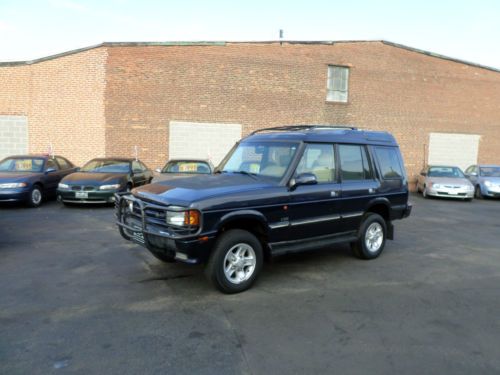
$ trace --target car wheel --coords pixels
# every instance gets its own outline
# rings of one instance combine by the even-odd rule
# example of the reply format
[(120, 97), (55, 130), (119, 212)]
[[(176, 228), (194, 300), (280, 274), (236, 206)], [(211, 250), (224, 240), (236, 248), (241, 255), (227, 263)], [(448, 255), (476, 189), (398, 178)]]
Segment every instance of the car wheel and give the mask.
[(379, 215), (375, 213), (368, 213), (364, 218), (359, 229), (359, 236), (357, 241), (352, 244), (352, 249), (355, 256), (361, 259), (373, 259), (379, 256), (384, 249), (386, 238), (387, 228), (385, 220)]
[(40, 185), (34, 185), (30, 191), (28, 199), (28, 205), (31, 207), (39, 207), (42, 202), (43, 198), (43, 194), (42, 189)]
[(241, 292), (250, 288), (257, 278), (261, 270), (263, 262), (263, 253), (262, 246), (258, 239), (248, 231), (238, 229), (234, 229), (223, 233), (218, 239), (210, 256), (205, 272), (209, 280), (221, 291), (228, 294)]
[(478, 199), (483, 199), (484, 197), (481, 191), (481, 189), (479, 185), (477, 185), (475, 189), (475, 198)]

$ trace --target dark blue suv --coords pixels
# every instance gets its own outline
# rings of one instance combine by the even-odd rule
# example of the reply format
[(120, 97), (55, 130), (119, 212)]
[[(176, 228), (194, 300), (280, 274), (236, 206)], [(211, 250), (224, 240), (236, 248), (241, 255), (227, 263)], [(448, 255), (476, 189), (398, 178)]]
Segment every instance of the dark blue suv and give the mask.
[(411, 210), (406, 173), (398, 146), (393, 136), (387, 133), (332, 126), (298, 125), (259, 130), (238, 142), (221, 163), (213, 175), (197, 175), (163, 181), (135, 189), (130, 193), (117, 195), (117, 223), (124, 238), (142, 245), (160, 260), (193, 263), (206, 262), (206, 275), (224, 293), (240, 292), (249, 288), (260, 273), (264, 258), (323, 247), (343, 242), (351, 243), (354, 255), (363, 259), (373, 259), (380, 255), (387, 239), (393, 239), (393, 220), (409, 217)]

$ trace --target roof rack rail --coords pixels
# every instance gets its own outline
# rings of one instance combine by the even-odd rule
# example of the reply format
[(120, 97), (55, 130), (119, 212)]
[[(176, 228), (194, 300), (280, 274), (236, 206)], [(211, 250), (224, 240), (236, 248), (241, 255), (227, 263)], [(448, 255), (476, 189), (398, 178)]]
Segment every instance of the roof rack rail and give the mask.
[(271, 131), (298, 131), (303, 130), (326, 129), (339, 129), (358, 130), (357, 127), (348, 126), (330, 125), (288, 125), (290, 126), (285, 126), (265, 128), (256, 130), (250, 134), (253, 135), (260, 132)]

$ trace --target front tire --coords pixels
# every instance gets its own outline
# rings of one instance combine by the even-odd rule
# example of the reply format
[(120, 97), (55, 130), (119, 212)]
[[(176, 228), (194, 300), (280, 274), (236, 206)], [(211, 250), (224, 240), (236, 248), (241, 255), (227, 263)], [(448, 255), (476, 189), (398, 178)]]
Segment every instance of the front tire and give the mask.
[(375, 213), (368, 213), (364, 218), (359, 229), (359, 237), (357, 241), (352, 244), (352, 249), (355, 256), (361, 259), (367, 260), (377, 258), (382, 252), (384, 248), (386, 240), (387, 226), (385, 220), (379, 215)]
[(29, 204), (27, 205), (34, 208), (39, 207), (42, 202), (43, 198), (43, 193), (42, 189), (40, 185), (34, 185), (30, 191), (27, 203)]
[(232, 229), (220, 235), (213, 249), (206, 267), (205, 272), (207, 277), (221, 292), (229, 294), (242, 292), (250, 288), (257, 278), (262, 268), (263, 260), (263, 252), (261, 243), (254, 235), (247, 231), (238, 229)]

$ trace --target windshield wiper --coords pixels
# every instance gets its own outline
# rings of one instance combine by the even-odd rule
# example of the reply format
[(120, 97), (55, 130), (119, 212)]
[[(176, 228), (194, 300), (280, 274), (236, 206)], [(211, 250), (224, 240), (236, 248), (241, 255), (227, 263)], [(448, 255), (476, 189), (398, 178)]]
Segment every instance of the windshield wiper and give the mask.
[(240, 171), (232, 171), (232, 173), (237, 173), (245, 175), (252, 177), (252, 178), (257, 180), (258, 178), (257, 179), (257, 175), (258, 174), (249, 172), (242, 170), (238, 170)]

